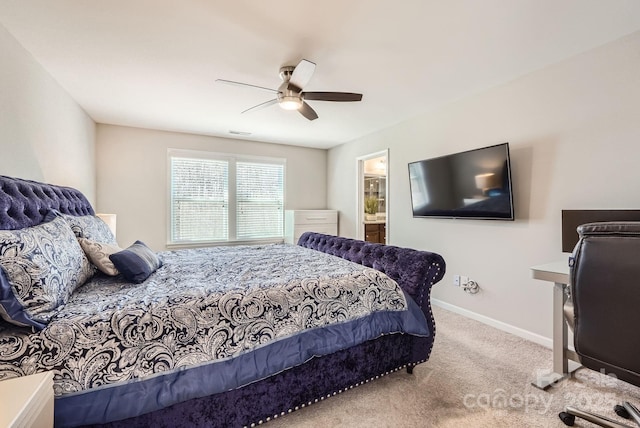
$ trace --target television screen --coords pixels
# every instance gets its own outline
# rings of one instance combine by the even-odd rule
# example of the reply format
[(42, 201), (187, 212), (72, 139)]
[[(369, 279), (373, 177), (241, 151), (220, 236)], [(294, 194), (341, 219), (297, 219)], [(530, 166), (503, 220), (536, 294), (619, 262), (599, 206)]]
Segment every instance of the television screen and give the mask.
[(409, 171), (413, 217), (434, 217), (513, 220), (514, 215), (508, 142), (492, 146), (409, 163)]

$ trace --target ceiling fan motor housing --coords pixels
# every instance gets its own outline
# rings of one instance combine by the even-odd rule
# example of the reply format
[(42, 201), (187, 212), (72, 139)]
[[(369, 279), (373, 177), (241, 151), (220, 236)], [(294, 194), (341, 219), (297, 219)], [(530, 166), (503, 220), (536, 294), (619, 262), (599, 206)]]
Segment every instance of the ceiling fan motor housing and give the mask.
[(288, 83), (295, 68), (295, 66), (284, 66), (280, 68), (279, 75), (281, 79), (283, 82)]

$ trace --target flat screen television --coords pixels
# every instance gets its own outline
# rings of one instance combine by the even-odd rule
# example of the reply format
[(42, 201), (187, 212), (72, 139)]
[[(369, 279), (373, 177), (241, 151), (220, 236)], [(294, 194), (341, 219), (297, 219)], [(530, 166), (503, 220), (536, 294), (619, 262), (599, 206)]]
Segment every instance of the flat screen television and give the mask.
[(413, 217), (437, 217), (446, 218), (514, 220), (514, 215), (509, 148), (508, 142), (487, 147), (409, 163), (409, 173)]

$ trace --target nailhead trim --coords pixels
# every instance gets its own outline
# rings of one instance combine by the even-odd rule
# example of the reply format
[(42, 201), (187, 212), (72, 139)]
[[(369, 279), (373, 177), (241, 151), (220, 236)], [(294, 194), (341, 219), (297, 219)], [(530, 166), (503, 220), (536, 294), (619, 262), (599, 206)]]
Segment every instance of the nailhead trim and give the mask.
[(384, 373), (354, 384), (334, 392), (308, 402), (299, 405), (282, 412), (278, 415), (278, 414), (273, 415), (273, 417), (268, 417), (264, 420), (260, 420), (256, 423), (254, 422), (249, 426), (245, 425), (244, 428), (253, 428), (257, 425), (261, 425), (266, 422), (270, 421), (272, 418), (275, 419), (286, 414), (291, 413), (305, 407), (324, 400), (326, 398), (330, 398), (355, 387), (365, 384), (390, 374), (406, 368), (410, 366), (413, 367), (426, 361), (426, 359), (415, 363), (408, 363)]

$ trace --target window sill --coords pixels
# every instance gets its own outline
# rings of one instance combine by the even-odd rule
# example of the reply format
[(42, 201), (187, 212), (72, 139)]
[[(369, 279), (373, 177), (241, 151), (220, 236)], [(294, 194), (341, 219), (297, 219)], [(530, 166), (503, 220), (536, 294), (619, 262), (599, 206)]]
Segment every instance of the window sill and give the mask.
[(231, 241), (203, 241), (188, 243), (167, 243), (165, 247), (169, 250), (196, 248), (208, 247), (227, 246), (252, 245), (259, 245), (283, 243), (285, 238), (275, 238), (273, 239), (259, 239), (253, 240)]

